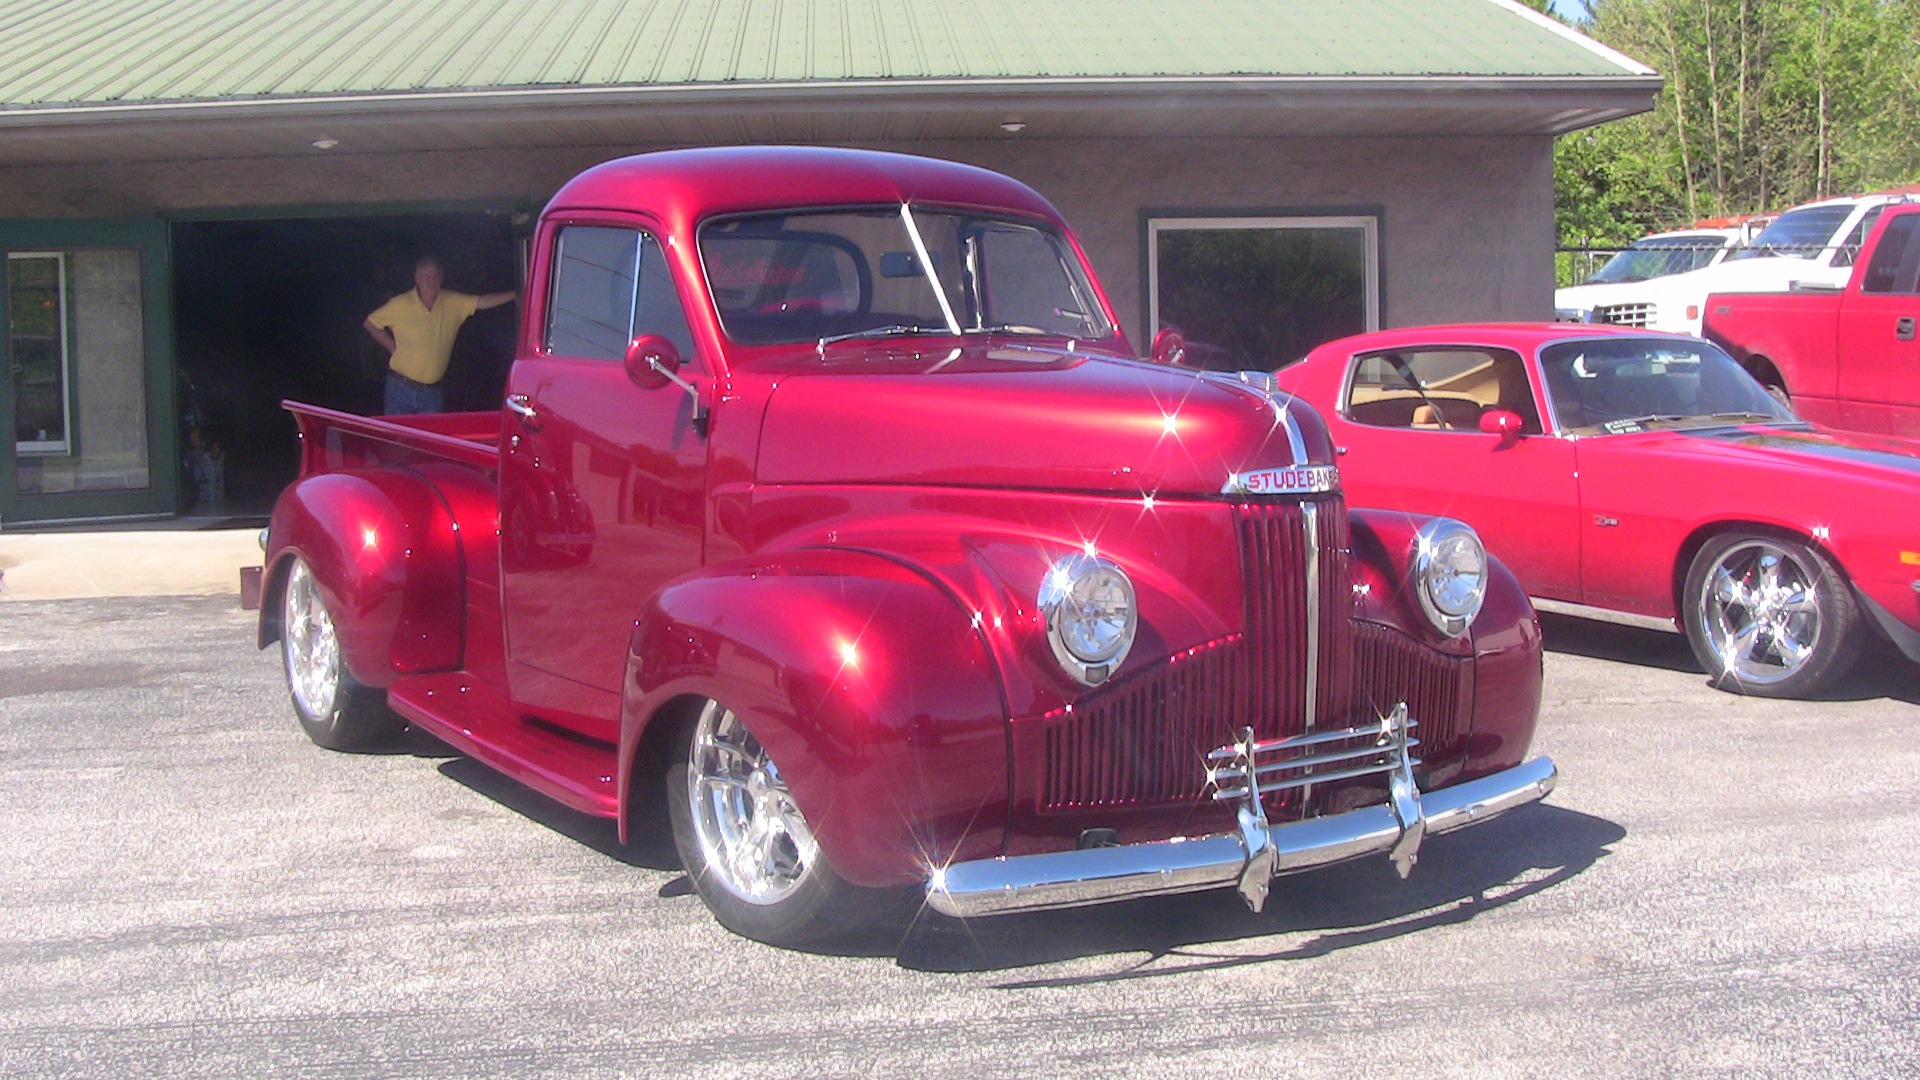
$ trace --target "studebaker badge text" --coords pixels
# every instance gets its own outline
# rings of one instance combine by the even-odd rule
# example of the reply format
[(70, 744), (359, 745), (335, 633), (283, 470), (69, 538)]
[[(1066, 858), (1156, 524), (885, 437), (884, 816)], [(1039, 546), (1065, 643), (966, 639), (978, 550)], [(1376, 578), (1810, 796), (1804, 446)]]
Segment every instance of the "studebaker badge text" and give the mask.
[(1283, 467), (1262, 469), (1231, 474), (1222, 490), (1222, 494), (1239, 495), (1298, 495), (1322, 493), (1337, 490), (1339, 486), (1338, 467), (1331, 465), (1295, 465)]

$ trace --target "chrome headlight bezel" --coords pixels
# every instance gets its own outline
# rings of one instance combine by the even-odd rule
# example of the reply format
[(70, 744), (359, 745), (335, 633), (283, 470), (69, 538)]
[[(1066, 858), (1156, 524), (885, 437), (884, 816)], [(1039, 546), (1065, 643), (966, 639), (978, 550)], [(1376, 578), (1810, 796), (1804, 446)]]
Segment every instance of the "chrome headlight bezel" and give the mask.
[[(1091, 687), (1110, 678), (1127, 656), (1134, 641), (1138, 624), (1136, 593), (1130, 578), (1116, 563), (1092, 553), (1073, 553), (1056, 560), (1042, 579), (1037, 600), (1053, 654), (1063, 668), (1078, 681)], [(1116, 611), (1121, 622), (1109, 641), (1089, 632), (1094, 621), (1101, 620), (1110, 624)], [(1095, 590), (1103, 590), (1100, 597), (1089, 595)]]
[(1426, 617), (1437, 630), (1449, 637), (1459, 636), (1470, 627), (1484, 603), (1488, 574), (1488, 559), (1485, 548), (1475, 531), (1465, 523), (1451, 518), (1435, 518), (1420, 526), (1415, 535), (1411, 568), (1412, 586)]

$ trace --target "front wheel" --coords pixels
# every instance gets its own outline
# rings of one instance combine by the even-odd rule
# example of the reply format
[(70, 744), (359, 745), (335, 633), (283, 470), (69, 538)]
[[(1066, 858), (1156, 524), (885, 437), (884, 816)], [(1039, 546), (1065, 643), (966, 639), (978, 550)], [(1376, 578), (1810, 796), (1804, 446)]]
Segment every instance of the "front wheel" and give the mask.
[(1710, 539), (1694, 558), (1686, 578), (1683, 617), (1691, 646), (1717, 688), (1747, 695), (1774, 697), (1808, 697), (1842, 677), (1857, 660), (1863, 641), (1863, 628), (1854, 599), (1840, 572), (1823, 555), (1798, 541), (1757, 534), (1728, 534)]
[(335, 750), (354, 750), (379, 744), (395, 738), (404, 726), (386, 705), (383, 692), (356, 682), (343, 663), (336, 625), (314, 574), (302, 558), (294, 557), (282, 596), (281, 632), (283, 664), (296, 716), (309, 737), (318, 745)]
[(833, 872), (771, 756), (734, 712), (709, 699), (684, 729), (665, 784), (674, 839), (682, 862), (700, 896), (723, 926), (744, 936), (774, 945), (802, 945), (847, 932), (869, 921), (882, 910), (885, 892), (852, 886)]

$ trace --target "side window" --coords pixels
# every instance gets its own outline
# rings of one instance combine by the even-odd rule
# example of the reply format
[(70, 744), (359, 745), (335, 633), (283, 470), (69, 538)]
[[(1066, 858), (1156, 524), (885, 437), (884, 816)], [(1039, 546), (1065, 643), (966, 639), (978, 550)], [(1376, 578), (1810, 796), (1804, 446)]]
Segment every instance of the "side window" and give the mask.
[(1522, 358), (1507, 351), (1462, 348), (1365, 354), (1354, 361), (1346, 394), (1345, 415), (1356, 423), (1384, 427), (1477, 432), (1481, 414), (1496, 408), (1520, 415), (1525, 433), (1539, 434), (1543, 429)]
[(1830, 265), (1837, 267), (1853, 266), (1866, 237), (1871, 232), (1885, 206), (1875, 206), (1866, 211), (1859, 222), (1850, 231), (1830, 260)]
[(1071, 271), (1062, 271), (1070, 259), (1061, 242), (1036, 229), (994, 223), (978, 231), (978, 239), (983, 272), (977, 276), (983, 290), (981, 322), (991, 326), (1026, 326), (1068, 337), (1093, 332), (1092, 298), (1076, 295)]
[(693, 358), (692, 336), (659, 243), (648, 234), (630, 229), (596, 226), (569, 226), (561, 231), (556, 247), (545, 340), (546, 350), (553, 354), (594, 359), (621, 360), (632, 338), (653, 332), (669, 338), (687, 361)]
[(1911, 214), (1893, 220), (1882, 235), (1863, 279), (1861, 291), (1869, 293), (1920, 293), (1920, 283), (1916, 283), (1916, 272), (1920, 270), (1920, 214)]

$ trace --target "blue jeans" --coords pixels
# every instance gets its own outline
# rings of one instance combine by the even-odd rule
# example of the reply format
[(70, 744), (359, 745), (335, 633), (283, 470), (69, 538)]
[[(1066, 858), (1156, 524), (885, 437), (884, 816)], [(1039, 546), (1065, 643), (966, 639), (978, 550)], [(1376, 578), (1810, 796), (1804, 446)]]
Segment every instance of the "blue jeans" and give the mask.
[(390, 371), (385, 384), (385, 415), (402, 415), (441, 412), (443, 407), (442, 387), (438, 385), (421, 385)]

